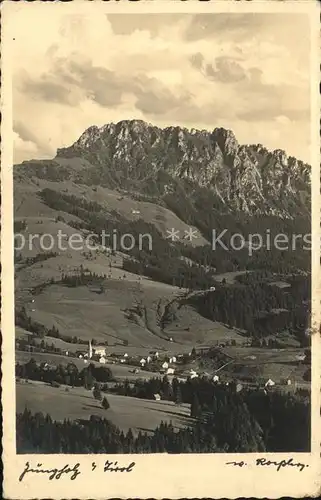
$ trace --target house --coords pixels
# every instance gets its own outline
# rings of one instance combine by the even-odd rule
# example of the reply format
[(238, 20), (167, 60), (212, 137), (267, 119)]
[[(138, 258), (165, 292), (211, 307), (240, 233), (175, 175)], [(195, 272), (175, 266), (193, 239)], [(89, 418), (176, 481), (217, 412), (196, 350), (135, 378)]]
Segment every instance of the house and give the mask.
[(121, 358), (120, 360), (120, 364), (121, 362), (122, 364), (126, 362), (126, 359), (125, 358)]
[(218, 375), (214, 375), (213, 380), (213, 382), (219, 382), (219, 376)]
[(124, 358), (128, 358), (128, 354), (126, 352), (124, 355)]
[(197, 371), (196, 373), (195, 371), (191, 369), (190, 372), (190, 378), (192, 379), (198, 377)]
[(152, 360), (151, 356), (148, 356), (147, 359), (147, 363), (150, 363)]
[(215, 291), (216, 287), (215, 289), (215, 286), (211, 286), (210, 289), (210, 291)]
[(243, 388), (243, 385), (239, 383), (236, 385), (236, 392), (241, 392)]
[(287, 380), (287, 385), (291, 385), (292, 383), (290, 379)]
[(161, 396), (158, 394), (154, 394), (154, 398), (156, 401), (160, 401), (161, 400)]
[(167, 362), (166, 361), (162, 364), (162, 368), (166, 370), (167, 370), (169, 366)]
[(170, 358), (169, 359), (169, 363), (176, 363), (177, 361), (176, 357), (174, 356)]
[(171, 375), (173, 375), (175, 373), (175, 369), (173, 368), (168, 368), (166, 372), (166, 374)]
[(150, 353), (153, 357), (154, 359), (158, 359), (159, 355), (158, 351), (151, 351)]
[(144, 367), (146, 363), (146, 361), (143, 357), (140, 361), (141, 366)]
[(105, 364), (106, 362), (106, 358), (103, 356), (102, 355), (99, 359), (99, 363)]
[(102, 346), (96, 346), (98, 347), (94, 347), (94, 354), (97, 356), (105, 356), (106, 354), (106, 348)]
[(170, 342), (173, 342), (173, 338), (171, 336), (169, 339)]
[(139, 215), (140, 213), (140, 211), (138, 210), (132, 210), (132, 214), (135, 215)]
[(275, 382), (271, 379), (267, 379), (269, 380), (265, 383), (265, 387), (271, 387), (275, 385)]

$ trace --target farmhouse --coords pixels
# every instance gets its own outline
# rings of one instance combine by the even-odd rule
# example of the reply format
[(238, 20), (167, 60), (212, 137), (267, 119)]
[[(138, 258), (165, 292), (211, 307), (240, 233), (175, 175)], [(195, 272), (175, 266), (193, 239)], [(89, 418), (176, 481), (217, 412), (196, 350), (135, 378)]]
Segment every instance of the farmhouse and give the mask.
[(266, 383), (265, 382), (265, 387), (271, 387), (275, 385), (275, 383), (272, 379), (268, 379)]
[(106, 358), (103, 356), (101, 356), (99, 360), (100, 363), (105, 364), (106, 362)]
[(168, 368), (166, 372), (168, 375), (173, 375), (175, 372), (174, 368)]
[(154, 398), (156, 401), (160, 401), (161, 400), (161, 396), (158, 394), (154, 394)]
[(169, 363), (165, 361), (162, 365), (162, 368), (166, 370), (167, 370), (169, 366), (168, 364)]
[(218, 375), (214, 375), (213, 380), (213, 382), (219, 382), (219, 376)]
[(143, 357), (140, 361), (141, 366), (144, 367), (146, 363), (146, 361)]

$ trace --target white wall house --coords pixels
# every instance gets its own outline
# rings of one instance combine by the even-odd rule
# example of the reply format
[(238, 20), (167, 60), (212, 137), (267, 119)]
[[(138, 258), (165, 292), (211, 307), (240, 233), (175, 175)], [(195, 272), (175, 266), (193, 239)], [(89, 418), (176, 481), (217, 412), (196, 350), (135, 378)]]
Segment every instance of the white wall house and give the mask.
[(106, 358), (103, 356), (101, 356), (99, 360), (99, 363), (105, 364), (106, 362)]
[(166, 370), (167, 370), (169, 365), (168, 366), (168, 362), (165, 361), (162, 365), (162, 368)]
[(160, 401), (161, 400), (161, 396), (158, 394), (154, 394), (154, 398), (156, 401)]
[(213, 380), (213, 382), (219, 382), (219, 376), (218, 375), (214, 375)]
[(94, 347), (94, 354), (100, 356), (105, 356), (106, 354), (106, 348), (102, 346), (96, 346), (98, 347)]
[(142, 358), (140, 361), (141, 366), (145, 366), (146, 362), (146, 359)]
[(271, 387), (275, 385), (275, 382), (271, 379), (267, 379), (269, 380), (265, 383), (265, 387)]
[(198, 376), (197, 372), (191, 369), (190, 372), (190, 378), (192, 379), (198, 377)]
[(175, 369), (173, 368), (168, 368), (166, 372), (168, 375), (173, 375), (175, 373)]

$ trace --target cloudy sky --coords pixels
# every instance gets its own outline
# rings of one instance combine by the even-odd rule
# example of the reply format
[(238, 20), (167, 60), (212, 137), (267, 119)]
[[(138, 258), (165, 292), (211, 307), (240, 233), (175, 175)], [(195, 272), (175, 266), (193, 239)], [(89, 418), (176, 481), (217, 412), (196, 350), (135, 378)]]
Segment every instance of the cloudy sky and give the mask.
[(12, 56), (13, 74), (13, 104), (15, 145), (14, 156), (15, 162), (33, 158), (49, 158), (55, 156), (56, 148), (71, 145), (88, 126), (134, 118), (143, 119), (158, 126), (179, 125), (210, 130), (220, 126), (232, 129), (240, 143), (262, 143), (270, 149), (281, 148), (305, 161), (310, 161), (309, 148), (309, 18), (302, 14), (277, 14), (139, 15), (63, 15), (63, 9), (51, 9), (50, 23), (33, 16), (33, 9), (18, 12), (13, 18), (14, 36)]

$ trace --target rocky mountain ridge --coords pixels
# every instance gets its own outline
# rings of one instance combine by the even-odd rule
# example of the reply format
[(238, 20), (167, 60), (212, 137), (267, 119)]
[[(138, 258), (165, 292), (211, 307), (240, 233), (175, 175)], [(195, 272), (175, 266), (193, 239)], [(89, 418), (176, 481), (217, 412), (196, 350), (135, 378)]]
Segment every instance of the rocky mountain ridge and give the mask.
[(93, 126), (88, 128), (72, 146), (57, 150), (56, 158), (51, 161), (37, 161), (23, 162), (18, 171), (43, 178), (54, 176), (61, 180), (68, 178), (79, 184), (101, 185), (114, 189), (130, 191), (162, 200), (169, 196), (174, 196), (177, 191), (183, 192), (191, 202), (205, 191), (213, 203), (213, 208), (231, 212), (243, 212), (250, 215), (273, 215), (285, 218), (292, 218), (298, 215), (310, 215), (310, 166), (280, 150), (270, 152), (262, 145), (240, 145), (232, 131), (217, 127), (212, 131), (189, 129), (176, 126), (162, 129), (140, 120), (124, 120), (116, 124), (110, 123), (101, 127)]

